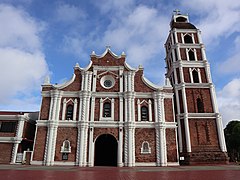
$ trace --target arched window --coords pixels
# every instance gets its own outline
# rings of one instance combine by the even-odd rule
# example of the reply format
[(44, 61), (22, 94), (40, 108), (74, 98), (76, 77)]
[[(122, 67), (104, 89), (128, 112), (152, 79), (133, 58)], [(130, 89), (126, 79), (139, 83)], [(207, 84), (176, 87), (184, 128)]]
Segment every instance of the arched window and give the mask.
[(103, 106), (103, 117), (111, 117), (111, 103), (109, 102), (105, 102)]
[(193, 70), (192, 72), (193, 80), (194, 83), (199, 83), (199, 79), (198, 72), (197, 70)]
[(66, 119), (69, 120), (73, 120), (73, 105), (69, 105), (67, 106)]
[(199, 98), (197, 98), (197, 107), (198, 113), (204, 113), (204, 106), (203, 101)]
[(183, 17), (178, 17), (177, 19), (176, 17), (176, 22), (187, 22), (187, 19)]
[(189, 60), (191, 61), (195, 61), (195, 56), (193, 51), (191, 50), (188, 51)]
[(61, 153), (71, 153), (71, 149), (70, 142), (69, 140), (64, 140), (62, 145), (61, 148)]
[(146, 141), (145, 140), (142, 144), (141, 151), (142, 154), (150, 154), (151, 152), (151, 148), (149, 147), (149, 143)]
[(144, 121), (148, 121), (149, 120), (148, 113), (148, 108), (146, 106), (142, 106), (141, 109), (141, 120)]
[(187, 43), (193, 43), (192, 36), (191, 36), (187, 34), (187, 35), (184, 36), (184, 42)]

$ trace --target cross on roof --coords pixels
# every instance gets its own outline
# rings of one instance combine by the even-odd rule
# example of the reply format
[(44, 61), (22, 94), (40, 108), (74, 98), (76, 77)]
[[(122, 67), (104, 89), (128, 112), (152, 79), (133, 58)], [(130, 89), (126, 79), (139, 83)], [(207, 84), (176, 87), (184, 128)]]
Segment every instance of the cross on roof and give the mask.
[(177, 9), (173, 11), (175, 14), (176, 15), (180, 14), (180, 10)]

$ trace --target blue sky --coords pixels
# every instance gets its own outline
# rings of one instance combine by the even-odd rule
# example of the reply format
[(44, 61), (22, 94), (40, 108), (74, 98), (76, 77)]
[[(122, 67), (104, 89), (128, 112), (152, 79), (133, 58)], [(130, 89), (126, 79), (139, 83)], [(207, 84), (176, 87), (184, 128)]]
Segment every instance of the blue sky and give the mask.
[(164, 43), (168, 34), (171, 17), (174, 9), (180, 9), (182, 14), (189, 14), (190, 21), (202, 31), (203, 40), (206, 46), (207, 56), (211, 66), (212, 76), (216, 89), (220, 112), (222, 113), (224, 125), (231, 119), (240, 119), (240, 23), (240, 1), (236, 0), (190, 0), (173, 1), (147, 0), (90, 0), (86, 1), (80, 0), (53, 1), (45, 0), (0, 0), (0, 81), (1, 85), (0, 92), (0, 110), (39, 110), (41, 98), (40, 90), (45, 76), (49, 75), (52, 83), (61, 83), (69, 79), (73, 72), (73, 66), (78, 62), (80, 66), (85, 67), (89, 62), (89, 56), (93, 50), (98, 54), (103, 54), (106, 45), (110, 45), (113, 52), (120, 54), (124, 51), (127, 55), (127, 63), (136, 68), (140, 64), (144, 66), (146, 77), (156, 84), (163, 85), (164, 80), (165, 66), (164, 60), (165, 56)]

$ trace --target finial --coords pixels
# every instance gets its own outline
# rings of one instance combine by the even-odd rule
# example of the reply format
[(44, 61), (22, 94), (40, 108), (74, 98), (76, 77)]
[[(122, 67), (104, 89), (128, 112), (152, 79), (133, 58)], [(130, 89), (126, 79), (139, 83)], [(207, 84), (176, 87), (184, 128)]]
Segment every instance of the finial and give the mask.
[(177, 15), (181, 14), (179, 9), (176, 9), (172, 12), (176, 13), (174, 14)]
[(75, 66), (76, 68), (80, 68), (79, 64), (77, 62)]
[(92, 51), (91, 55), (96, 55), (95, 51)]
[(107, 47), (106, 45), (106, 49), (110, 49), (112, 47), (108, 45)]
[(169, 86), (167, 87), (171, 86), (171, 84), (169, 78), (165, 78), (165, 86)]
[(50, 78), (48, 74), (45, 78), (44, 83), (44, 85), (50, 84)]
[(140, 64), (138, 67), (138, 69), (142, 69), (140, 70), (144, 69), (142, 65)]
[(121, 56), (126, 56), (125, 52), (123, 51), (121, 54)]

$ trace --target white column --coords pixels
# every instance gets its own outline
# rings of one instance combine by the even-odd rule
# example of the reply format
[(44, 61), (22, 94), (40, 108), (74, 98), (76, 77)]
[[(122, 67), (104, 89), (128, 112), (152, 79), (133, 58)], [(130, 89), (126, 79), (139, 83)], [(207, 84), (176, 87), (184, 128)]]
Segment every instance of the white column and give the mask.
[(183, 85), (182, 88), (182, 98), (183, 102), (184, 116), (184, 124), (185, 128), (186, 144), (187, 152), (191, 152), (191, 147), (190, 132), (189, 128), (188, 115), (187, 101), (186, 96), (185, 85)]
[(84, 145), (83, 147), (84, 143), (84, 127), (81, 126), (79, 129), (81, 130), (79, 130), (80, 132), (80, 137), (79, 150), (80, 148), (79, 153), (79, 166), (81, 166), (82, 168), (83, 164), (83, 157)]
[(100, 111), (99, 118), (101, 119), (102, 116), (103, 118), (103, 99), (101, 97), (100, 102)]
[(93, 122), (94, 120), (95, 106), (95, 98), (96, 97), (92, 96), (91, 101), (91, 116), (90, 121)]
[(49, 120), (48, 128), (47, 139), (45, 150), (45, 156), (44, 163), (46, 166), (50, 166), (53, 165), (52, 159), (53, 153), (53, 144), (54, 134), (55, 126), (55, 122), (51, 120)]
[(66, 110), (66, 97), (63, 101), (63, 105), (62, 114), (62, 120), (65, 120)]
[(181, 117), (177, 116), (178, 130), (178, 136), (179, 150), (181, 152), (183, 152), (182, 135), (182, 131), (180, 118)]
[(18, 122), (16, 132), (15, 138), (17, 138), (17, 142), (14, 143), (12, 153), (11, 163), (15, 163), (16, 161), (17, 153), (19, 144), (21, 143), (23, 131), (24, 125), (24, 117), (23, 115), (19, 115), (18, 120)]
[(93, 167), (94, 165), (94, 145), (93, 140), (94, 142), (93, 137), (94, 128), (92, 127), (90, 127), (89, 140), (89, 146), (88, 161), (88, 165), (89, 167)]
[(193, 39), (193, 44), (195, 44), (195, 40), (194, 35), (195, 34), (191, 33), (192, 41)]
[(128, 166), (131, 167), (136, 163), (134, 162), (133, 161), (133, 156), (135, 156), (134, 149), (135, 147), (133, 139), (134, 138), (134, 134), (133, 134), (134, 132), (134, 128), (132, 127), (128, 127), (129, 134), (128, 135)]
[(167, 158), (166, 153), (166, 137), (165, 135), (166, 131), (165, 127), (160, 127), (160, 166), (167, 166), (167, 161), (166, 156)]
[(111, 101), (111, 116), (113, 119), (113, 121), (115, 117), (114, 116), (115, 112), (114, 114), (114, 98), (112, 98)]
[(159, 128), (161, 127), (157, 126), (155, 127), (156, 135), (156, 152), (157, 162), (157, 166), (160, 166), (160, 140), (161, 142), (160, 137), (160, 132)]
[(212, 83), (211, 73), (210, 70), (210, 66), (208, 62), (206, 60), (204, 63), (206, 73), (205, 71), (206, 75), (207, 81), (207, 83)]
[(201, 36), (201, 31), (199, 30), (197, 30), (197, 35), (199, 43), (202, 44), (203, 42)]
[(73, 116), (73, 120), (76, 120), (77, 110), (77, 102), (78, 104), (77, 99), (74, 100), (74, 105)]
[(191, 147), (190, 134), (189, 127), (188, 116), (186, 113), (184, 116), (184, 125), (185, 129), (186, 143), (187, 152), (191, 152)]
[(97, 70), (93, 70), (93, 82), (92, 91), (95, 92), (96, 92), (96, 84), (97, 74)]
[(138, 112), (138, 121), (141, 121), (141, 111), (140, 100), (138, 98), (137, 102)]
[(210, 88), (210, 94), (213, 108), (213, 112), (215, 113), (219, 113), (218, 108), (217, 102), (216, 99), (215, 89), (213, 85), (211, 83)]
[(121, 68), (119, 71), (119, 76), (120, 88), (120, 92), (123, 92), (123, 71)]
[(202, 59), (204, 61), (208, 60), (207, 59), (204, 45), (202, 43), (201, 47)]
[(15, 142), (13, 146), (12, 152), (11, 163), (11, 164), (15, 164), (16, 162), (17, 153), (19, 144), (21, 142)]
[(122, 167), (123, 165), (122, 159), (123, 149), (123, 130), (121, 126), (119, 129), (119, 134), (118, 149), (118, 160), (117, 158), (118, 163), (118, 167)]
[(149, 115), (149, 121), (152, 122), (152, 104), (151, 100), (148, 101)]
[(120, 122), (123, 122), (123, 97), (119, 97), (119, 112)]
[(223, 128), (222, 121), (220, 114), (217, 114), (216, 118), (216, 122), (218, 134), (219, 144), (222, 151), (223, 152), (227, 152), (225, 140)]

